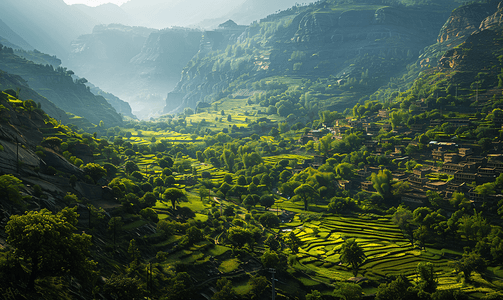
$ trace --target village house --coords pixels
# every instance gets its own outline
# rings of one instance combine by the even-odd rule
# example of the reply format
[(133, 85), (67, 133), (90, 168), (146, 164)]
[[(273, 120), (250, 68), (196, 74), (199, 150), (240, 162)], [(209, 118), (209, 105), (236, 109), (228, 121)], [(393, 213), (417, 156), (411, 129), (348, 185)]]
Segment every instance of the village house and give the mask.
[(379, 110), (378, 113), (378, 117), (382, 118), (383, 119), (389, 119), (390, 112), (387, 110)]
[(460, 161), (460, 156), (456, 153), (444, 153), (443, 158), (444, 156), (444, 163), (452, 163), (454, 164)]
[(361, 183), (361, 188), (363, 191), (372, 192), (376, 192), (376, 191), (373, 186), (373, 183), (370, 181), (365, 181)]
[(476, 169), (476, 164), (474, 163), (460, 163), (456, 164), (452, 163), (444, 163), (442, 168), (443, 172), (450, 174), (453, 174), (459, 171), (459, 172), (463, 172), (465, 173), (473, 171), (477, 170)]
[(414, 209), (423, 206), (427, 203), (428, 203), (428, 200), (425, 194), (416, 192), (411, 192), (409, 193), (405, 193), (401, 198), (401, 202), (407, 205), (412, 209)]

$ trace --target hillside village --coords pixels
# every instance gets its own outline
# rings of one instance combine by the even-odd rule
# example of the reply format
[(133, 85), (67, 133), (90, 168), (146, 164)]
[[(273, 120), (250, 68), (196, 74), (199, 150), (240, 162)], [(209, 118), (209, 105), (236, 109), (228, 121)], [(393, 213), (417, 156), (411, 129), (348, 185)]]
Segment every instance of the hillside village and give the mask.
[[(393, 180), (409, 182), (409, 190), (401, 196), (401, 202), (413, 208), (429, 205), (426, 191), (435, 191), (445, 200), (451, 199), (454, 192), (464, 193), (475, 208), (485, 205), (491, 206), (503, 199), (503, 195), (488, 195), (475, 192), (475, 187), (490, 182), (494, 182), (497, 176), (503, 172), (503, 163), (502, 144), (501, 140), (490, 140), (481, 145), (474, 139), (445, 136), (437, 140), (432, 140), (420, 134), (426, 131), (445, 124), (456, 130), (460, 128), (476, 128), (481, 122), (474, 117), (470, 118), (450, 118), (429, 120), (429, 124), (412, 124), (408, 126), (398, 126), (393, 130), (389, 121), (390, 110), (379, 110), (375, 116), (358, 119), (343, 119), (335, 120), (335, 125), (331, 127), (324, 124), (317, 130), (310, 130), (297, 141), (304, 146), (311, 141), (315, 143), (328, 133), (331, 139), (341, 139), (344, 133), (361, 131), (363, 135), (362, 146), (374, 156), (384, 156), (395, 163), (384, 165), (366, 165), (356, 170), (357, 178), (349, 181), (338, 181), (338, 185), (344, 189), (361, 190), (369, 192), (376, 192), (372, 182), (368, 180), (371, 174), (386, 168), (392, 171)], [(301, 166), (318, 168), (326, 162), (326, 157), (317, 155), (313, 160), (305, 161)], [(495, 129), (502, 128), (503, 118), (499, 114), (489, 122), (482, 122)], [(380, 137), (379, 133), (391, 132), (393, 139)], [(405, 170), (397, 166), (405, 166), (409, 162), (414, 162), (414, 166)], [(295, 172), (300, 172), (304, 168), (298, 167)]]

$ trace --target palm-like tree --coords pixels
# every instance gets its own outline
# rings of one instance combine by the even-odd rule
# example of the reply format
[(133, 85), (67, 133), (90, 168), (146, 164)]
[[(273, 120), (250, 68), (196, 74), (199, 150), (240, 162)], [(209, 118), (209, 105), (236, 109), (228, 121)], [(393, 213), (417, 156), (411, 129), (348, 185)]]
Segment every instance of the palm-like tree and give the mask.
[(353, 271), (353, 275), (356, 277), (358, 273), (358, 269), (365, 260), (366, 256), (363, 251), (363, 250), (358, 244), (355, 239), (349, 239), (342, 245), (340, 258), (341, 262), (346, 263), (350, 265)]

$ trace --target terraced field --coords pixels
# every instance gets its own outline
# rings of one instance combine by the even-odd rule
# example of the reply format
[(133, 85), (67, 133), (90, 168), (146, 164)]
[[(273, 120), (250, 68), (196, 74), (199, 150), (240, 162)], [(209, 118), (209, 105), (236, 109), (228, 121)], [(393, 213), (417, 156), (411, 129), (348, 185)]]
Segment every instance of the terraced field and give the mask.
[[(313, 269), (314, 273), (311, 278), (322, 281), (345, 280), (353, 275), (347, 267), (341, 264), (339, 250), (346, 239), (353, 238), (361, 245), (367, 257), (366, 261), (360, 268), (359, 276), (364, 276), (370, 279), (378, 280), (390, 275), (396, 275), (403, 274), (415, 280), (417, 264), (421, 262), (430, 262), (434, 264), (439, 278), (439, 284), (445, 288), (452, 288), (459, 285), (455, 275), (451, 274), (452, 267), (449, 267), (449, 260), (441, 256), (442, 251), (432, 249), (420, 250), (412, 246), (409, 240), (405, 239), (399, 228), (393, 224), (389, 217), (365, 216), (353, 217), (327, 216), (317, 221), (312, 221), (297, 227), (292, 231), (302, 240), (303, 244), (299, 252), (299, 270)], [(297, 215), (293, 222), (299, 222)]]

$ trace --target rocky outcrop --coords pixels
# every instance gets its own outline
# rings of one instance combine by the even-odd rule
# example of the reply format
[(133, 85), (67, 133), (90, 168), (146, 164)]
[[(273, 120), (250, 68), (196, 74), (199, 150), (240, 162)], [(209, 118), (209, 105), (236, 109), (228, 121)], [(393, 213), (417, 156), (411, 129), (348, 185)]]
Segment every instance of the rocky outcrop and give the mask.
[[(183, 104), (179, 107), (179, 111), (185, 106), (195, 107), (198, 102), (224, 97), (229, 84), (240, 76), (245, 74), (255, 80), (269, 76), (291, 76), (307, 78), (319, 78), (334, 77), (343, 82), (349, 79), (360, 81), (363, 72), (367, 72), (372, 81), (366, 84), (365, 88), (374, 88), (386, 83), (390, 77), (397, 76), (405, 70), (406, 66), (417, 58), (421, 49), (434, 43), (440, 29), (449, 15), (450, 9), (440, 10), (425, 6), (417, 7), (387, 6), (367, 4), (359, 6), (321, 2), (301, 9), (291, 10), (289, 15), (283, 11), (278, 19), (268, 18), (270, 22), (265, 26), (254, 24), (247, 28), (238, 40), (241, 44), (228, 43), (232, 48), (223, 59), (220, 52), (202, 52), (184, 70), (182, 78), (174, 92), (178, 94), (184, 94)], [(244, 48), (241, 54), (237, 51), (245, 42), (249, 48)], [(271, 34), (271, 28), (278, 28)], [(214, 47), (210, 50), (223, 49)]]
[(498, 4), (498, 6), (497, 10), (495, 13), (488, 17), (483, 20), (480, 25), (479, 28), (480, 31), (485, 30), (495, 29), (503, 25), (503, 1)]
[(437, 40), (438, 43), (445, 43), (452, 44), (455, 46), (463, 41), (480, 27), (482, 21), (493, 13), (497, 3), (495, 0), (488, 3), (476, 3), (462, 6), (454, 10), (449, 18), (440, 31)]

